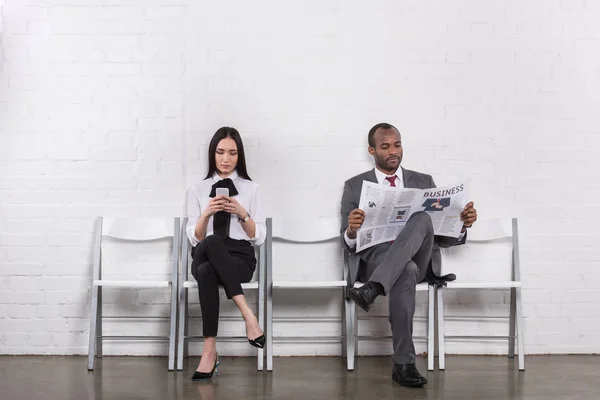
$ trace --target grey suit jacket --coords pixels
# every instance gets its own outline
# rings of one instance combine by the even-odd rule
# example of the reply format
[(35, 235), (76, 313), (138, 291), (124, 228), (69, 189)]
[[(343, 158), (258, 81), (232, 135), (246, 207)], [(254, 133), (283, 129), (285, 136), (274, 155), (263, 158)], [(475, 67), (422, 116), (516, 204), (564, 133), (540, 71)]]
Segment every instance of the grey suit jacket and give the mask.
[[(366, 255), (366, 252), (372, 251), (376, 246), (366, 249), (359, 253), (356, 253), (355, 248), (349, 248), (344, 239), (344, 234), (348, 226), (348, 216), (351, 211), (359, 206), (360, 197), (363, 181), (378, 183), (374, 169), (348, 179), (345, 183), (341, 204), (341, 238), (344, 245), (349, 254), (349, 274), (347, 278), (349, 286), (353, 285), (357, 278), (361, 259), (361, 255)], [(456, 279), (452, 273), (444, 276), (440, 276), (441, 270), (441, 258), (440, 247), (449, 247), (466, 243), (466, 234), (459, 242), (456, 238), (436, 236), (431, 262), (427, 274), (426, 281), (432, 284), (441, 284)], [(411, 188), (426, 189), (436, 187), (433, 178), (429, 175), (409, 170), (402, 168), (402, 178), (405, 188)]]

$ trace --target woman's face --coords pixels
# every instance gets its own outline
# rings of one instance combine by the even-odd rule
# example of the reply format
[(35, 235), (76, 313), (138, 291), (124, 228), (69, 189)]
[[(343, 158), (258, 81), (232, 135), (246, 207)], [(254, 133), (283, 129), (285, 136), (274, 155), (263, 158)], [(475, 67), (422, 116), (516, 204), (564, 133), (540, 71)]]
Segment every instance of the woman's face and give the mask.
[(220, 175), (229, 175), (236, 169), (238, 161), (238, 151), (236, 143), (232, 138), (226, 137), (219, 141), (216, 150), (216, 166), (218, 171)]

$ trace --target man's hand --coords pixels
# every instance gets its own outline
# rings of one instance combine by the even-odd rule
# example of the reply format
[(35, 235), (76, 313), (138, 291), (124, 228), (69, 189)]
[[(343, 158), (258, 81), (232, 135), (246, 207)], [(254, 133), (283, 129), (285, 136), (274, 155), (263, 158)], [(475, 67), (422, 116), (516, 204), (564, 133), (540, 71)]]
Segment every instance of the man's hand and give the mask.
[(348, 220), (348, 227), (346, 231), (347, 236), (351, 239), (355, 239), (357, 234), (357, 230), (361, 227), (365, 219), (366, 214), (363, 210), (356, 208), (349, 213)]
[(465, 232), (467, 228), (470, 228), (477, 219), (477, 212), (475, 208), (474, 207), (474, 202), (469, 202), (464, 208), (464, 209), (461, 213), (461, 221), (463, 221), (463, 225), (462, 232)]

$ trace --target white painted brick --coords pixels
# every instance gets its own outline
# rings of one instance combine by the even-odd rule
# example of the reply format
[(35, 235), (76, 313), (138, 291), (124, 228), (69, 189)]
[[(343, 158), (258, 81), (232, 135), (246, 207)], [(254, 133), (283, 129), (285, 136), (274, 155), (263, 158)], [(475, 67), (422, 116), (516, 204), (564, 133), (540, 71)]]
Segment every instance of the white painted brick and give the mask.
[(44, 301), (44, 293), (40, 291), (2, 291), (0, 294), (0, 304), (42, 304)]
[(9, 290), (18, 291), (32, 291), (38, 288), (36, 281), (38, 280), (27, 276), (14, 276), (9, 278), (8, 279), (9, 286), (8, 288)]
[(29, 219), (30, 218), (46, 218), (50, 216), (51, 208), (46, 205), (37, 205), (33, 206), (29, 205), (15, 205), (4, 204), (2, 207), (2, 213), (7, 216), (11, 218)]
[[(46, 234), (30, 234), (0, 234), (0, 245), (5, 246), (35, 246), (37, 247), (46, 245)], [(29, 232), (31, 232), (31, 225), (29, 225)]]
[[(366, 132), (376, 121), (387, 120), (399, 126), (405, 138), (405, 166), (433, 174), (438, 183), (454, 180), (453, 175), (470, 174), (474, 180), (473, 195), (482, 215), (520, 215), (527, 352), (599, 352), (594, 337), (600, 326), (597, 316), (597, 228), (592, 200), (600, 195), (589, 182), (600, 175), (596, 154), (598, 118), (591, 104), (598, 104), (597, 91), (590, 90), (597, 80), (599, 8), (593, 1), (449, 2), (349, 3), (342, 9), (327, 1), (309, 9), (315, 23), (304, 36), (301, 28), (274, 33), (268, 18), (285, 16), (292, 11), (276, 6), (268, 16), (252, 6), (193, 3), (188, 0), (30, 0), (27, 7), (12, 1), (4, 5), (3, 68), (0, 86), (0, 126), (4, 127), (0, 158), (0, 270), (3, 288), (14, 282), (21, 290), (0, 290), (0, 312), (6, 313), (12, 305), (37, 307), (35, 315), (3, 323), (0, 352), (59, 354), (85, 354), (92, 240), (95, 216), (174, 215), (180, 213), (184, 187), (204, 177), (209, 136), (221, 125), (238, 126), (246, 143), (251, 176), (262, 185), (269, 216), (286, 216), (291, 209), (302, 209), (306, 216), (333, 216), (338, 212), (342, 181), (372, 166), (366, 150)], [(506, 311), (506, 294), (449, 295), (458, 311), (495, 315)], [(328, 297), (293, 295), (281, 298), (279, 312), (296, 312), (300, 303), (307, 315), (339, 314)], [(339, 257), (335, 249), (298, 250), (315, 258), (310, 269), (300, 271), (292, 262), (276, 273), (308, 279)], [(368, 15), (373, 22), (389, 16), (400, 23), (379, 28), (374, 24), (359, 29), (357, 38), (349, 45), (338, 22)], [(339, 351), (339, 345), (306, 346), (291, 344), (277, 349), (278, 354), (331, 354)], [(115, 354), (167, 354), (162, 343), (111, 346)], [(153, 302), (153, 294), (109, 299), (115, 307), (133, 311), (141, 300)], [(460, 352), (506, 352), (506, 345), (472, 344), (448, 348)], [(361, 344), (360, 352), (390, 354), (390, 343)], [(467, 330), (486, 332), (487, 324), (458, 324), (451, 329), (460, 334)], [(238, 22), (225, 25), (207, 16), (225, 12)], [(278, 260), (294, 259), (297, 250), (282, 248), (276, 253)], [(350, 52), (378, 51), (384, 57), (351, 58)], [(165, 330), (165, 323), (143, 323), (145, 331)], [(45, 287), (46, 292), (26, 290), (28, 279)], [(281, 181), (294, 181), (281, 202)], [(568, 205), (577, 202), (587, 209), (584, 216)], [(326, 332), (338, 328), (324, 324), (317, 329)], [(128, 324), (117, 329), (127, 333), (135, 327)], [(386, 322), (371, 329), (387, 330)], [(242, 345), (238, 354), (250, 354)], [(286, 326), (282, 334), (298, 328)], [(378, 308), (386, 314), (385, 301)]]
[(69, 348), (86, 343), (89, 340), (86, 334), (81, 333), (77, 332), (78, 333), (66, 333), (68, 334), (63, 333), (58, 335), (54, 334), (52, 340), (53, 343), (60, 348)]
[(113, 146), (109, 147), (99, 147), (90, 149), (90, 158), (95, 161), (131, 161), (136, 160), (137, 155), (134, 147), (116, 147)]
[(48, 246), (88, 246), (92, 245), (93, 234), (73, 233), (49, 233), (45, 239)]
[(50, 343), (54, 343), (54, 337), (55, 335), (51, 333), (31, 333), (26, 342), (28, 346), (45, 346), (49, 344)]
[(71, 290), (75, 290), (83, 288), (87, 288), (90, 284), (90, 278), (83, 276), (45, 276), (37, 279), (36, 285), (42, 290), (49, 292), (54, 291)]
[(461, 21), (476, 22), (500, 23), (510, 19), (505, 16), (506, 12), (501, 9), (493, 9), (485, 7), (479, 6), (473, 6), (480, 3), (472, 3), (471, 7), (465, 8), (459, 10), (459, 17)]
[(584, 0), (584, 5), (586, 9), (600, 11), (600, 5), (594, 0)]
[(158, 117), (153, 119), (142, 118), (138, 119), (138, 125), (141, 130), (149, 130), (153, 129), (158, 130), (177, 131), (183, 128), (183, 120), (180, 118), (168, 118), (166, 117), (162, 118)]
[(134, 147), (136, 142), (136, 138), (137, 136), (136, 132), (130, 131), (129, 132), (125, 131), (126, 132), (108, 132), (108, 142), (111, 147), (122, 147), (120, 148)]
[(138, 75), (141, 71), (141, 65), (137, 63), (99, 63), (94, 65), (93, 70), (97, 73), (101, 75)]
[(151, 160), (158, 160), (171, 161), (171, 162), (179, 160), (181, 155), (181, 147), (169, 146), (139, 146), (139, 155), (138, 159), (142, 161)]
[(10, 167), (11, 174), (16, 175), (35, 175), (39, 174), (46, 173), (50, 170), (51, 163), (48, 161), (0, 161), (0, 170), (5, 171)]
[(91, 262), (87, 262), (75, 263), (66, 261), (68, 262), (55, 262), (49, 263), (45, 266), (43, 271), (44, 275), (49, 276), (66, 276), (77, 275), (84, 276), (88, 277), (89, 282), (91, 282), (91, 278), (92, 268)]
[[(18, 263), (0, 263), (0, 275), (5, 276), (27, 276), (31, 275), (35, 276), (43, 273), (45, 266), (41, 263), (33, 264), (30, 262), (26, 263), (20, 262)], [(3, 259), (7, 259), (7, 256), (5, 254), (1, 254)], [(8, 279), (4, 280), (6, 285), (8, 285)]]
[(52, 305), (53, 304), (85, 304), (87, 300), (88, 296), (88, 292), (80, 290), (56, 290), (52, 291), (44, 291), (44, 304)]
[(8, 317), (12, 318), (21, 319), (36, 319), (36, 306), (31, 304), (25, 305), (16, 304), (12, 304), (8, 306)]
[(2, 342), (4, 346), (13, 346), (17, 348), (24, 348), (27, 341), (31, 334), (26, 332), (6, 332)]

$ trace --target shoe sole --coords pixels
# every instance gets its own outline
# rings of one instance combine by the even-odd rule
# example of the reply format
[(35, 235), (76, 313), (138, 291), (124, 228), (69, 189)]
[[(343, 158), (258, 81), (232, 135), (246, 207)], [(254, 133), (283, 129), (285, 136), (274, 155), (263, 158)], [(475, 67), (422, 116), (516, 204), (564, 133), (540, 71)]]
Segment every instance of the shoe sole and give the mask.
[(393, 379), (393, 381), (400, 385), (405, 387), (409, 387), (414, 388), (421, 387), (428, 383), (427, 381), (423, 382), (413, 383), (401, 383), (396, 380)]

